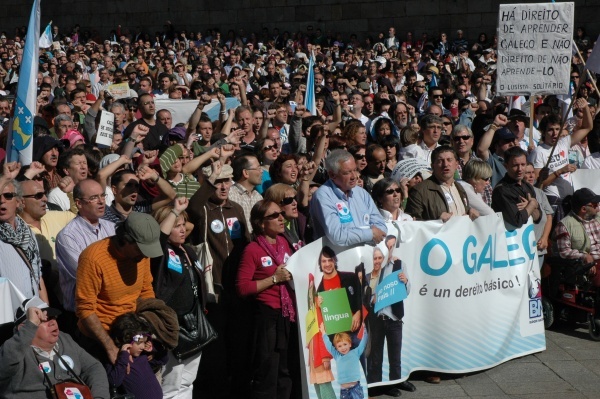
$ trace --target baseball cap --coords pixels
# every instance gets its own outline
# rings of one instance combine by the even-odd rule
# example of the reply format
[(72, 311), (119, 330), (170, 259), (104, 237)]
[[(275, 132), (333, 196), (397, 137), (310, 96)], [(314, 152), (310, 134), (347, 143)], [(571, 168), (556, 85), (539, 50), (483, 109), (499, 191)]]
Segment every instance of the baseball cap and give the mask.
[(591, 189), (587, 188), (582, 188), (574, 192), (571, 202), (573, 211), (577, 211), (583, 206), (590, 203), (596, 203), (600, 202), (600, 195), (595, 194)]
[(24, 322), (27, 316), (27, 310), (34, 307), (38, 308), (45, 311), (48, 318), (55, 318), (63, 313), (60, 310), (52, 308), (38, 297), (33, 297), (23, 301), (23, 302), (17, 309), (15, 313), (15, 325), (18, 325)]
[(154, 218), (148, 214), (137, 212), (132, 212), (123, 223), (124, 232), (126, 232), (134, 239), (143, 255), (149, 258), (161, 257), (163, 254), (159, 239), (160, 235), (160, 227)]

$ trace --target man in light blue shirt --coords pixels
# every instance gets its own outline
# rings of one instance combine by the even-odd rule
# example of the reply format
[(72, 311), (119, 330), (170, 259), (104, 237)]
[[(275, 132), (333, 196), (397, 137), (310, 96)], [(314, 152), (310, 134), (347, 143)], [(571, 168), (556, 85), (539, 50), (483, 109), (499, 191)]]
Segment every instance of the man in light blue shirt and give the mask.
[(68, 223), (62, 231), (56, 237), (56, 254), (58, 263), (59, 279), (63, 297), (63, 305), (65, 310), (63, 320), (63, 325), (67, 330), (75, 325), (70, 325), (75, 320), (69, 320), (70, 316), (74, 317), (75, 307), (75, 287), (79, 254), (91, 244), (104, 238), (115, 235), (115, 223), (100, 218), (104, 215), (106, 204), (105, 200), (106, 196), (100, 184), (93, 179), (86, 179), (79, 182), (73, 190), (73, 195), (78, 211), (78, 216)]
[(345, 150), (333, 150), (324, 162), (330, 179), (318, 189), (313, 196), (310, 206), (310, 211), (313, 221), (315, 238), (326, 236), (334, 245), (345, 246), (370, 242), (379, 243), (385, 238), (387, 231), (385, 222), (368, 192), (361, 188), (356, 186), (359, 174), (353, 156)]

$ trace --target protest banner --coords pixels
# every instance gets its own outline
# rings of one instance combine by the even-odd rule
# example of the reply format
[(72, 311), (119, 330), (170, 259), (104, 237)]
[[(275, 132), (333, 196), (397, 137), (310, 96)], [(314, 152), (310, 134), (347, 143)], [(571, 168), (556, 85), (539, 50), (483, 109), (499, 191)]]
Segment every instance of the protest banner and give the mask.
[(571, 177), (573, 185), (573, 190), (575, 191), (581, 188), (589, 188), (594, 192), (600, 194), (600, 171), (596, 169), (577, 169), (576, 171), (571, 173)]
[(114, 129), (114, 114), (110, 112), (102, 110), (101, 116), (97, 131), (96, 144), (110, 147), (112, 145)]
[(572, 43), (574, 23), (574, 2), (556, 3), (508, 4), (500, 5), (499, 13), (498, 36), (497, 91), (499, 95), (563, 94), (569, 93), (569, 77), (572, 54)]
[(333, 334), (351, 330), (352, 319), (350, 305), (344, 288), (340, 288), (329, 291), (322, 292), (319, 294), (322, 299), (321, 310), (323, 317), (324, 327), (328, 334)]
[(129, 90), (130, 90), (129, 86), (127, 82), (123, 83), (108, 85), (107, 90), (110, 94), (115, 100), (124, 98), (128, 98), (130, 97)]
[[(438, 221), (388, 224), (388, 237), (375, 247), (369, 246), (342, 248), (331, 245), (326, 239), (317, 240), (294, 254), (286, 264), (292, 274), (299, 314), (302, 354), (301, 366), (306, 379), (307, 398), (317, 399), (316, 389), (332, 389), (339, 398), (340, 384), (347, 381), (338, 381), (336, 356), (331, 362), (332, 375), (329, 381), (322, 379), (320, 366), (323, 355), (317, 349), (318, 339), (325, 339), (305, 323), (323, 318), (317, 297), (323, 295), (329, 277), (321, 271), (321, 263), (325, 253), (334, 253), (336, 271), (342, 280), (350, 283), (354, 277), (360, 285), (363, 306), (362, 319), (365, 326), (345, 331), (352, 339), (354, 350), (367, 336), (366, 369), (357, 362), (361, 387), (386, 385), (406, 380), (413, 371), (422, 370), (450, 373), (466, 373), (487, 369), (514, 358), (545, 350), (545, 340), (541, 300), (539, 293), (540, 276), (532, 221), (515, 231), (506, 231), (500, 213), (472, 220), (467, 217), (457, 217), (444, 224)], [(390, 282), (396, 287), (403, 285), (407, 296), (399, 302), (377, 304), (377, 297)], [(401, 340), (389, 339), (390, 325), (399, 326)], [(354, 300), (352, 292), (345, 285), (351, 308)]]

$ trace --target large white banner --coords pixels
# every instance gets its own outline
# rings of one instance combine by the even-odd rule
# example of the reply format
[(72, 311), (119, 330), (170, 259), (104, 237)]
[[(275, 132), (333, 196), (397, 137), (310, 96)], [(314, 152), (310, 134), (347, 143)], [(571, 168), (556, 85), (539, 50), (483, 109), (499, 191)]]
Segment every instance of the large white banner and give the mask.
[[(511, 359), (544, 350), (545, 342), (535, 238), (531, 221), (518, 230), (506, 232), (501, 215), (489, 215), (472, 222), (468, 217), (452, 218), (446, 225), (439, 222), (409, 222), (399, 225), (388, 225), (388, 238), (376, 247), (364, 246), (349, 248), (336, 247), (321, 239), (300, 250), (288, 262), (288, 269), (292, 272), (298, 308), (304, 371), (306, 378), (308, 397), (317, 399), (317, 389), (321, 394), (332, 390), (339, 399), (341, 384), (357, 384), (367, 398), (366, 387), (384, 385), (405, 380), (416, 370), (429, 370), (451, 373), (465, 373), (489, 368)], [(350, 336), (353, 352), (344, 353), (343, 343)], [(327, 264), (333, 253), (337, 274)], [(355, 291), (360, 291), (362, 306), (357, 308)], [(322, 365), (326, 363), (332, 364), (329, 373)], [(336, 352), (332, 355), (322, 348)], [(357, 318), (363, 323), (354, 324)]]
[(579, 169), (574, 172), (570, 174), (573, 182), (573, 187), (574, 191), (583, 188), (587, 188), (591, 189), (594, 193), (600, 194), (600, 170), (594, 169)]
[(497, 92), (501, 95), (560, 94), (567, 94), (569, 90), (569, 78), (573, 44), (574, 2), (557, 3), (509, 4), (499, 5), (498, 38)]

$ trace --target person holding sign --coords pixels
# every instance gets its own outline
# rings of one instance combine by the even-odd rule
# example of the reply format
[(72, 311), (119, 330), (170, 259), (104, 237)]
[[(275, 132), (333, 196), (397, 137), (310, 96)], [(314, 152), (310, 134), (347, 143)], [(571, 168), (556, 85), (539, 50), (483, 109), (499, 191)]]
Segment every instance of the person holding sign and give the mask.
[(255, 342), (251, 345), (254, 349), (251, 398), (284, 399), (291, 397), (292, 379), (288, 366), (288, 343), (293, 332), (292, 323), (296, 321), (296, 312), (292, 297), (292, 291), (288, 283), (292, 277), (285, 264), (293, 252), (283, 234), (285, 230), (284, 213), (276, 202), (261, 200), (253, 206), (250, 218), (255, 238), (244, 250), (237, 274), (236, 287), (238, 294), (243, 297), (254, 297), (254, 332)]
[[(396, 237), (391, 235), (384, 240), (388, 251), (387, 259), (381, 248), (373, 247), (373, 272), (367, 275), (368, 280), (372, 290), (371, 304), (373, 309), (369, 319), (369, 330), (371, 337), (371, 350), (367, 360), (368, 369), (367, 376), (367, 382), (373, 383), (382, 381), (382, 372), (384, 341), (387, 341), (389, 369), (389, 381), (401, 379), (401, 359), (403, 318), (404, 314), (404, 305), (402, 300), (406, 298), (408, 279), (403, 271), (401, 260), (393, 256), (393, 250), (396, 244)], [(405, 381), (393, 387), (385, 394), (396, 397), (401, 395), (400, 389), (413, 392), (417, 389), (412, 383)]]
[[(571, 173), (576, 171), (576, 165), (569, 163), (568, 155), (570, 147), (579, 143), (591, 131), (593, 124), (592, 116), (589, 109), (586, 99), (579, 98), (576, 102), (574, 108), (583, 110), (583, 118), (581, 127), (574, 131), (572, 135), (567, 135), (561, 138), (561, 120), (559, 116), (555, 115), (549, 115), (543, 118), (539, 125), (539, 129), (542, 135), (542, 142), (530, 155), (528, 160), (534, 164), (536, 175), (536, 179), (542, 180), (542, 185), (551, 205), (557, 205), (565, 196), (573, 193), (573, 184)], [(546, 167), (549, 169), (547, 177), (544, 180), (539, 178), (541, 170)], [(552, 158), (548, 161), (552, 152)]]

